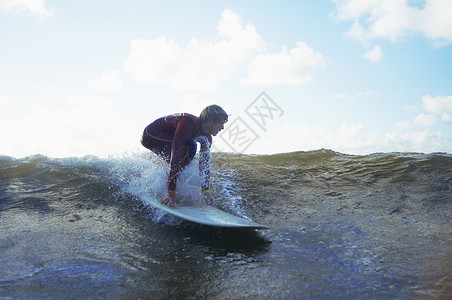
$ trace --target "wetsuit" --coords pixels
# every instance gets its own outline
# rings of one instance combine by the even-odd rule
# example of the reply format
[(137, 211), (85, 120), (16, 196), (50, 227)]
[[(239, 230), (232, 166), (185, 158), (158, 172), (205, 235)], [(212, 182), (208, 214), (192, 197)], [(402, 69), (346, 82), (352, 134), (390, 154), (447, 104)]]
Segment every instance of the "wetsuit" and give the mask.
[(175, 191), (178, 176), (184, 167), (188, 165), (193, 158), (196, 152), (196, 141), (201, 144), (199, 164), (201, 179), (201, 188), (203, 191), (209, 189), (209, 149), (212, 142), (212, 138), (211, 134), (206, 134), (203, 129), (198, 117), (186, 113), (164, 116), (156, 120), (145, 128), (141, 141), (142, 145), (155, 153), (170, 163), (170, 172), (168, 178), (168, 191)]

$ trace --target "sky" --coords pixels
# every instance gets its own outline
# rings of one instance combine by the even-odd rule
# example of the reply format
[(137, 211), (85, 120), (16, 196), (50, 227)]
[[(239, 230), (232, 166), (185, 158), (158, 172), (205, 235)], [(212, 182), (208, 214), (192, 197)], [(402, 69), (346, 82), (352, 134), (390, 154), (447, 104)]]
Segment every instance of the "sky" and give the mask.
[(139, 142), (144, 127), (161, 116), (184, 112), (198, 115), (206, 105), (218, 104), (230, 115), (223, 131), (214, 138), (213, 151), (266, 154), (329, 149), (346, 154), (366, 154), (378, 152), (452, 152), (452, 0), (409, 0), (189, 1), (110, 0), (106, 1), (0, 0), (0, 154), (19, 158), (38, 153), (50, 157), (109, 156), (145, 150)]

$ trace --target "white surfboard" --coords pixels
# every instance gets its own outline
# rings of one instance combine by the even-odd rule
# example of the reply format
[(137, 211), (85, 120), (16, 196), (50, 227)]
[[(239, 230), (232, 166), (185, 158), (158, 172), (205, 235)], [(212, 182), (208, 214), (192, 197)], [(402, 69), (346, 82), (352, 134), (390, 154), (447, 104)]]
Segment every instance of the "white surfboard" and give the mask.
[(269, 227), (259, 224), (251, 220), (245, 219), (228, 213), (203, 203), (182, 203), (172, 207), (161, 204), (155, 199), (151, 199), (151, 204), (155, 207), (164, 211), (172, 215), (188, 221), (200, 224), (218, 227), (240, 228), (261, 229), (269, 229)]

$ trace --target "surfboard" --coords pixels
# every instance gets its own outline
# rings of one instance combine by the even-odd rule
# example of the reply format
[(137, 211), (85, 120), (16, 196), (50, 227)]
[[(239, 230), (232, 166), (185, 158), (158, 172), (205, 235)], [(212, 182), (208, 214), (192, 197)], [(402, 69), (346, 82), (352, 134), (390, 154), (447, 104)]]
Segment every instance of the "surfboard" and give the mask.
[(151, 199), (151, 205), (172, 215), (185, 220), (199, 224), (217, 227), (239, 228), (260, 229), (269, 229), (269, 227), (257, 223), (251, 220), (242, 218), (231, 214), (206, 204), (202, 201), (198, 201), (201, 203), (195, 203), (188, 201), (192, 203), (185, 203), (183, 202), (175, 206), (167, 206), (160, 203), (155, 199)]

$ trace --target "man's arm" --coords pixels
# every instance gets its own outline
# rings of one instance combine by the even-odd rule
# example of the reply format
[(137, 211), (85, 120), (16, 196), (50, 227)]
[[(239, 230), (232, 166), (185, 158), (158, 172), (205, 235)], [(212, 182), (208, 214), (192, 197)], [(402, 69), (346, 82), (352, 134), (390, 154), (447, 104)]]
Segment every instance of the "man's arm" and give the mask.
[(210, 152), (204, 151), (200, 151), (199, 166), (199, 173), (201, 180), (201, 189), (205, 194), (205, 191), (209, 190), (210, 182), (210, 165), (209, 167), (210, 159)]
[(170, 169), (167, 188), (169, 192), (175, 192), (176, 188), (177, 180), (179, 174), (182, 169), (190, 162), (190, 158), (188, 156), (187, 146), (185, 145), (186, 141), (192, 137), (193, 133), (192, 121), (187, 118), (181, 117), (178, 124), (172, 143), (172, 148), (170, 164)]
[(201, 187), (202, 193), (205, 199), (204, 199), (208, 204), (212, 205), (216, 204), (215, 199), (211, 196), (210, 189), (210, 160), (211, 154), (210, 150), (211, 140), (204, 136), (198, 138), (201, 145), (200, 155), (199, 162), (199, 173), (201, 181)]

